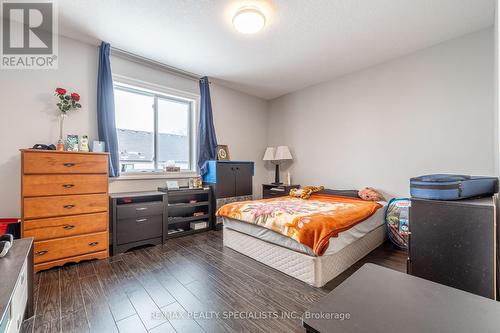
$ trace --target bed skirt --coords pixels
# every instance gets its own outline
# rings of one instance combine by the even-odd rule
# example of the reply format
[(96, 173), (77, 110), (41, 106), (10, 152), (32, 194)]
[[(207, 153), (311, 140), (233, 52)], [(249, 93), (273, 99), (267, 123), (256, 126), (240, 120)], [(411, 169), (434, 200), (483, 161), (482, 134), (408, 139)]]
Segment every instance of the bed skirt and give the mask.
[(223, 235), (223, 244), (228, 247), (247, 256), (282, 272), (286, 274), (316, 287), (321, 287), (344, 271), (384, 242), (386, 238), (385, 225), (381, 225), (364, 236), (337, 252), (333, 254), (321, 256), (312, 256), (294, 251), (227, 228), (224, 228)]

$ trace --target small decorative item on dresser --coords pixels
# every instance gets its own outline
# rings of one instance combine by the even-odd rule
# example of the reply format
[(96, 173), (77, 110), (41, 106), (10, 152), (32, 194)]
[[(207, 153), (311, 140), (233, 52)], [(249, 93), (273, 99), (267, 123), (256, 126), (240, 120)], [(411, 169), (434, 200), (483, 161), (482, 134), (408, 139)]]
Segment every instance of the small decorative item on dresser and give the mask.
[(80, 146), (80, 151), (85, 152), (89, 152), (89, 140), (87, 135), (83, 135), (81, 139)]
[(168, 190), (178, 190), (179, 188), (179, 184), (177, 180), (168, 180), (170, 181), (166, 181), (166, 186)]
[(175, 161), (170, 160), (166, 162), (165, 171), (168, 172), (180, 172), (181, 168), (175, 165)]
[(230, 160), (229, 150), (227, 145), (218, 145), (217, 148), (217, 159), (220, 160)]
[(81, 104), (79, 103), (80, 99), (80, 95), (74, 92), (70, 94), (67, 94), (67, 90), (63, 88), (56, 88), (55, 93), (55, 97), (56, 95), (59, 99), (56, 105), (60, 111), (59, 128), (59, 137), (57, 145), (57, 150), (62, 151), (64, 150), (63, 131), (64, 120), (67, 116), (67, 112), (81, 108)]
[(180, 167), (176, 166), (166, 166), (165, 169), (166, 172), (180, 172)]
[(198, 189), (203, 187), (203, 182), (202, 177), (196, 177), (194, 180), (194, 185), (193, 183), (194, 187), (193, 185), (194, 188), (198, 188)]
[(92, 148), (92, 152), (105, 152), (105, 142), (99, 141), (93, 141)]
[(67, 135), (66, 146), (66, 150), (69, 151), (78, 152), (79, 139), (78, 135)]
[(300, 188), (300, 185), (283, 185), (267, 184), (263, 184), (262, 186), (262, 190), (263, 198), (265, 199), (284, 196), (288, 196), (290, 190), (296, 188)]

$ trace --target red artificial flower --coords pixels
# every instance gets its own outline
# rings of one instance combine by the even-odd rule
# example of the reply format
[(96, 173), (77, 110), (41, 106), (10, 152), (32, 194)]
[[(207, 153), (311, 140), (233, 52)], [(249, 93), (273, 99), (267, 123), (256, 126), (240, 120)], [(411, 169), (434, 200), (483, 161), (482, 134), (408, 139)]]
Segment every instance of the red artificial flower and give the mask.
[(80, 100), (80, 95), (76, 93), (72, 93), (71, 96), (72, 99), (77, 102)]
[(66, 94), (66, 89), (62, 88), (56, 88), (55, 92), (60, 95), (62, 95)]

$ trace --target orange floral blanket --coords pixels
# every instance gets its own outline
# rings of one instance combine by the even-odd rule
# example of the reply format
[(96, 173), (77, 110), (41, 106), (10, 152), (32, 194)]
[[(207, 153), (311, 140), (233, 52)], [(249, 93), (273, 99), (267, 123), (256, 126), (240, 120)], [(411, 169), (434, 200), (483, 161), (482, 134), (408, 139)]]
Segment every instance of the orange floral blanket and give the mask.
[(223, 206), (217, 212), (217, 216), (231, 218), (265, 227), (295, 240), (311, 248), (316, 255), (321, 256), (328, 247), (330, 238), (338, 236), (339, 232), (345, 231), (373, 215), (382, 205), (376, 202), (347, 197), (318, 194), (314, 194), (307, 200), (291, 197), (286, 197), (231, 203)]

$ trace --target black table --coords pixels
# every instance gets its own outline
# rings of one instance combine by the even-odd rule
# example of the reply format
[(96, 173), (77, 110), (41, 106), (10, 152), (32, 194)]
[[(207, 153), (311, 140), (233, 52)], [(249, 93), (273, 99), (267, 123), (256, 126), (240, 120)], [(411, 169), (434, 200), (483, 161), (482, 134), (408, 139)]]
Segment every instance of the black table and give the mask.
[[(303, 325), (308, 332), (340, 332), (345, 333), (360, 332), (385, 333), (389, 332), (406, 333), (430, 333), (434, 332), (445, 333), (476, 333), (500, 332), (500, 303), (489, 299), (379, 266), (372, 264), (366, 264), (303, 315)], [(329, 316), (343, 319), (324, 319)]]

